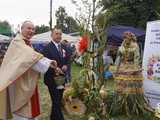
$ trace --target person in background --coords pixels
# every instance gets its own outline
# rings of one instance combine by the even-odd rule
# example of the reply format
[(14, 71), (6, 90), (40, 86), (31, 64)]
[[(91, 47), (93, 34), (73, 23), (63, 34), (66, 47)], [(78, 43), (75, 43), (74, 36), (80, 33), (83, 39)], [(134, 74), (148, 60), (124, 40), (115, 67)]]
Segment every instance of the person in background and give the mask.
[(66, 50), (66, 56), (68, 60), (67, 66), (67, 70), (65, 74), (66, 76), (66, 80), (65, 81), (67, 85), (71, 80), (71, 63), (73, 62), (75, 55), (75, 46), (70, 43), (65, 39), (66, 40), (62, 40), (61, 45), (62, 43), (62, 47)]
[(112, 50), (108, 50), (107, 47), (104, 51), (103, 56), (104, 65), (106, 69), (111, 65), (113, 65), (113, 60), (111, 56)]
[[(34, 34), (35, 30), (35, 28), (32, 22), (30, 21), (25, 21), (22, 25), (20, 34), (19, 34), (12, 40), (4, 57), (2, 64), (0, 68), (0, 107), (1, 105), (0, 112), (0, 119), (2, 120), (6, 120), (13, 117), (13, 120), (35, 120), (38, 115), (40, 115), (39, 99), (37, 82), (40, 78), (39, 72), (40, 73), (45, 73), (49, 68), (55, 70), (57, 66), (57, 62), (55, 60), (51, 60), (45, 57), (41, 54), (35, 51), (32, 47), (30, 39), (31, 39)], [(57, 71), (60, 72), (62, 71)]]

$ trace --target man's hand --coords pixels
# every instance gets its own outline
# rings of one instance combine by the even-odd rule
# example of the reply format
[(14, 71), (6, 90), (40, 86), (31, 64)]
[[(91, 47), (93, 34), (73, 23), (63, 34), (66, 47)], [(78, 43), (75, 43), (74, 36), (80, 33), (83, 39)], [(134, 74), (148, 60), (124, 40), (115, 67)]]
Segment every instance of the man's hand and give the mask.
[(54, 69), (58, 68), (57, 67), (57, 62), (54, 60), (52, 60), (51, 64), (50, 62), (50, 67)]
[(64, 74), (62, 70), (58, 67), (55, 69), (56, 75), (59, 75), (62, 74), (60, 75)]

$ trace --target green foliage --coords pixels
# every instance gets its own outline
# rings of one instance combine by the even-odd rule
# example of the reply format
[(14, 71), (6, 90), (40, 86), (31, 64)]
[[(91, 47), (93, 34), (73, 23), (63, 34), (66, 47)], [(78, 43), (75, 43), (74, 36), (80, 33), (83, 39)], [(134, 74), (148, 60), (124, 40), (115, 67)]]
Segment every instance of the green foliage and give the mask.
[(40, 26), (36, 26), (35, 29), (35, 34), (40, 34), (41, 33), (48, 32), (50, 30), (49, 27), (49, 26), (42, 25)]
[(60, 28), (61, 28), (64, 33), (68, 33), (77, 32), (79, 30), (79, 26), (77, 22), (75, 21), (73, 17), (69, 16), (68, 15), (66, 12), (64, 7), (60, 6), (56, 12), (55, 16), (57, 17), (56, 25)]
[(0, 34), (1, 34), (5, 35), (10, 36), (12, 31), (11, 30), (11, 26), (8, 21), (0, 21)]
[(67, 14), (64, 7), (60, 6), (56, 12), (55, 16), (57, 17), (56, 21), (57, 19), (56, 24), (57, 26), (62, 29), (63, 32), (65, 32), (65, 20), (67, 16)]
[(147, 20), (148, 21), (155, 20), (159, 19), (160, 15), (159, 17), (160, 8), (158, 3), (160, 2), (157, 0), (121, 0), (101, 0), (100, 2), (100, 6), (102, 6), (103, 10), (105, 15), (102, 16), (107, 17), (107, 22), (106, 26), (109, 26), (118, 24), (132, 26), (143, 28), (145, 28)]
[(77, 21), (72, 18), (74, 17), (68, 16), (67, 16), (65, 20), (65, 24), (66, 22), (65, 26), (66, 30), (65, 29), (66, 33), (78, 32), (77, 31), (79, 30), (79, 26), (77, 22), (75, 22)]

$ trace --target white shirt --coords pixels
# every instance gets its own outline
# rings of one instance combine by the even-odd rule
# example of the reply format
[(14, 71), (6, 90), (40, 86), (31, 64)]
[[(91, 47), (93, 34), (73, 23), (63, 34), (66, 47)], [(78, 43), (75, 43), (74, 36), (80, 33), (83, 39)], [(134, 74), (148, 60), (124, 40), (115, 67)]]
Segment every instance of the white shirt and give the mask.
[(56, 43), (56, 42), (52, 40), (51, 43), (52, 41), (55, 45), (57, 49), (58, 50), (59, 50), (58, 45), (61, 43)]
[(11, 120), (39, 120), (37, 118), (33, 118), (31, 119), (20, 116), (19, 116), (15, 114), (13, 114), (13, 119)]
[(34, 70), (38, 72), (43, 73), (43, 74), (47, 72), (48, 68), (50, 67), (50, 63), (53, 61), (45, 57), (44, 57), (38, 61), (32, 68)]

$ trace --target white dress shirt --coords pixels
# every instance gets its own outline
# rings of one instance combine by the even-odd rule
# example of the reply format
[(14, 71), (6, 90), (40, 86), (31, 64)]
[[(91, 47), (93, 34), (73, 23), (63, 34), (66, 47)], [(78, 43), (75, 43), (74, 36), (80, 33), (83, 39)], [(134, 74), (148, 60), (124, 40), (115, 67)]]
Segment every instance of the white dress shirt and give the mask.
[(38, 61), (32, 68), (33, 69), (38, 72), (42, 73), (42, 74), (46, 73), (49, 67), (50, 67), (50, 63), (53, 61), (45, 57), (44, 57)]
[(58, 50), (59, 49), (58, 46), (60, 43), (57, 43), (52, 40), (51, 42), (53, 42), (57, 49)]

